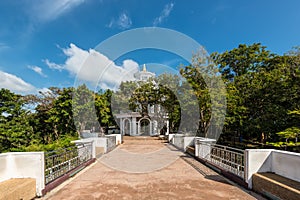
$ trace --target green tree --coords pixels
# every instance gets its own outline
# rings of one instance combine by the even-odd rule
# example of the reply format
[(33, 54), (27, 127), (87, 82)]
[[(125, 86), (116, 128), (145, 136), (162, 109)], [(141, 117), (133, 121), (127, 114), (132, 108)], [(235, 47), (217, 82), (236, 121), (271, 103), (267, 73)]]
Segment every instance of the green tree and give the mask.
[(27, 95), (24, 97), (26, 100), (27, 104), (32, 105), (32, 107), (34, 107), (35, 112), (32, 113), (29, 117), (30, 123), (33, 128), (34, 133), (35, 137), (32, 143), (48, 144), (54, 141), (57, 137), (58, 136), (55, 136), (53, 128), (53, 124), (48, 121), (51, 116), (50, 115), (50, 111), (53, 107), (56, 99), (59, 95), (60, 89), (55, 87), (51, 87), (46, 91), (40, 91), (38, 95)]
[[(187, 82), (182, 84), (183, 87), (186, 84), (190, 85), (192, 89), (188, 89), (187, 91), (184, 91), (185, 95), (188, 99), (192, 97), (191, 93), (196, 96), (196, 101), (187, 101), (183, 104), (186, 110), (190, 110), (194, 108), (198, 107), (199, 111), (199, 116), (193, 117), (193, 121), (198, 121), (198, 135), (206, 137), (216, 138), (221, 130), (220, 129), (225, 110), (226, 101), (225, 97), (226, 93), (225, 87), (219, 74), (217, 68), (210, 57), (206, 56), (203, 52), (199, 51), (199, 52), (192, 56), (192, 64), (181, 69), (180, 72), (183, 77), (186, 78)], [(199, 104), (196, 106), (192, 104)], [(187, 86), (182, 88), (188, 88)]]
[(269, 51), (265, 49), (267, 48), (259, 43), (255, 43), (251, 45), (241, 44), (238, 47), (220, 54), (216, 52), (211, 54), (211, 56), (215, 63), (219, 65), (220, 71), (224, 78), (232, 81), (234, 77), (243, 75), (249, 72), (255, 72), (261, 67), (266, 65), (266, 63), (274, 56)]
[(278, 132), (277, 135), (281, 138), (285, 139), (285, 142), (288, 143), (288, 140), (291, 139), (295, 139), (295, 143), (299, 142), (298, 141), (298, 137), (300, 134), (299, 119), (300, 121), (300, 109), (295, 109), (297, 110), (289, 111), (288, 110), (288, 114), (293, 116), (296, 119), (298, 126), (294, 126), (287, 128), (283, 131)]
[(296, 122), (285, 111), (295, 109), (299, 101), (299, 84), (299, 68), (300, 64), (299, 54), (296, 50), (282, 56), (271, 53), (258, 43), (251, 45), (241, 45), (237, 48), (220, 54), (215, 52), (212, 56), (220, 68), (220, 72), (226, 81), (228, 106), (225, 126), (224, 131), (228, 134), (232, 134), (236, 131), (241, 134), (252, 140), (258, 140), (262, 142), (278, 140), (278, 132), (290, 127)]
[(53, 132), (54, 140), (57, 140), (63, 137), (68, 136), (76, 136), (76, 130), (73, 117), (72, 96), (74, 89), (72, 88), (64, 88), (58, 92), (58, 96), (57, 97), (53, 103), (53, 107), (49, 110), (47, 111), (49, 115), (49, 118), (44, 122), (47, 122), (51, 124)]
[(21, 96), (13, 93), (6, 89), (1, 89), (0, 92), (0, 144), (1, 144), (0, 148), (0, 152), (13, 151), (18, 151), (22, 150), (22, 147), (28, 145), (30, 141), (33, 136), (33, 130), (29, 123), (28, 116), (30, 113), (23, 108), (25, 102)]
[(111, 100), (113, 92), (110, 90), (106, 90), (104, 93), (101, 89), (96, 95), (95, 93), (95, 107), (98, 119), (98, 121), (101, 127), (107, 127), (115, 125), (115, 122), (112, 114), (111, 107)]
[(95, 94), (89, 89), (88, 89), (86, 85), (81, 85), (73, 91), (73, 100), (72, 104), (73, 108), (73, 115), (78, 132), (78, 135), (79, 133), (87, 128), (90, 129), (97, 124), (97, 117), (95, 107)]

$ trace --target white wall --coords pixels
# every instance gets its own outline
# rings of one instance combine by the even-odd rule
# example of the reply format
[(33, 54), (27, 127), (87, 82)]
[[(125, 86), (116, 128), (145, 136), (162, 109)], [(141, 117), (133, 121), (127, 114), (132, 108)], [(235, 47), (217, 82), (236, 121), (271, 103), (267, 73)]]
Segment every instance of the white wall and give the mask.
[(272, 149), (249, 149), (245, 150), (245, 182), (248, 183), (248, 187), (251, 188), (252, 188), (252, 175), (258, 172), (270, 172), (271, 170), (272, 163), (271, 159), (272, 159), (271, 155)]
[(299, 168), (300, 164), (300, 153), (296, 153), (292, 152), (284, 151), (269, 149), (247, 149), (245, 152), (245, 180), (248, 184), (248, 188), (252, 188), (252, 175), (258, 172), (272, 172), (285, 177), (296, 181), (300, 181), (300, 172)]
[(0, 182), (13, 178), (35, 178), (36, 180), (36, 192), (38, 196), (42, 196), (42, 191), (45, 187), (44, 176), (44, 152), (11, 152), (7, 153), (4, 153), (0, 154)]
[(106, 135), (107, 140), (108, 138), (107, 143), (107, 151), (105, 152), (108, 152), (112, 150), (116, 147), (116, 136), (114, 135)]
[(184, 139), (184, 144), (183, 148), (185, 152), (187, 148), (189, 146), (190, 146), (194, 145), (194, 141), (195, 137), (187, 136), (185, 136)]
[(271, 162), (272, 160), (272, 172), (273, 172), (277, 174), (288, 178), (296, 181), (300, 182), (300, 153), (289, 152), (287, 151), (274, 150), (273, 152), (272, 150), (272, 157)]
[(184, 138), (183, 134), (175, 134), (172, 141), (172, 144), (181, 150), (184, 150)]
[(103, 147), (104, 151), (104, 153), (106, 153), (112, 150), (116, 147), (116, 135), (121, 135), (119, 134), (114, 134), (112, 135), (108, 135), (104, 137), (99, 137), (87, 138), (79, 140), (73, 141), (74, 143), (91, 142), (93, 141), (93, 147)]
[(92, 138), (88, 138), (72, 141), (73, 142), (76, 144), (81, 143), (89, 142), (93, 142), (93, 150), (94, 152), (94, 148), (97, 147), (103, 147), (104, 149), (104, 153), (108, 152), (107, 151), (107, 145), (108, 141), (107, 143), (108, 138), (104, 137), (96, 137)]
[(182, 134), (169, 134), (169, 142), (170, 142), (178, 148), (183, 151), (186, 151), (187, 147), (190, 146), (194, 145), (194, 141), (195, 137), (191, 136), (185, 136)]
[[(214, 144), (216, 143), (216, 139), (205, 138), (201, 137), (195, 137), (194, 141), (195, 147), (195, 156), (198, 157), (206, 158), (209, 153), (210, 155), (210, 151), (211, 149), (209, 145), (202, 145), (199, 143), (204, 142), (208, 144)], [(201, 156), (200, 153), (200, 147), (204, 148), (206, 149), (201, 149)]]
[(107, 136), (115, 136), (116, 138), (116, 145), (122, 144), (123, 140), (123, 135), (121, 134), (111, 134)]
[(174, 143), (173, 139), (175, 134), (169, 134), (168, 137), (168, 141), (173, 144)]

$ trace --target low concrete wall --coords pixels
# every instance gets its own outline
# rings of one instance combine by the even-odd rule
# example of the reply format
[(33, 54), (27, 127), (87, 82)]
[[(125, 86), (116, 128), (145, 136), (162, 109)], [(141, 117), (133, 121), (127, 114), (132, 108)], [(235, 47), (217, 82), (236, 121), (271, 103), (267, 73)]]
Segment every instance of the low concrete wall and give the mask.
[(107, 136), (115, 136), (116, 138), (116, 145), (119, 145), (123, 143), (123, 135), (121, 134), (111, 134)]
[(106, 153), (112, 150), (116, 147), (116, 136), (114, 135), (106, 135), (106, 138), (108, 138), (107, 143), (107, 149)]
[(216, 142), (216, 140), (214, 139), (199, 137), (195, 137), (194, 141), (195, 149), (195, 156), (197, 157), (206, 158), (208, 154), (209, 155), (211, 150), (210, 146), (202, 146), (203, 149), (203, 147), (206, 148), (201, 150), (202, 155), (200, 155), (200, 143), (203, 142), (210, 144), (215, 144)]
[(186, 151), (188, 146), (194, 146), (194, 143), (195, 137), (191, 136), (185, 136), (184, 139), (184, 146), (183, 147), (184, 151)]
[(195, 152), (198, 152), (197, 146), (195, 143), (195, 141), (207, 142), (210, 143), (216, 143), (216, 141), (215, 139), (203, 138), (201, 137), (187, 136), (183, 134), (169, 134), (169, 142), (176, 146), (178, 148), (183, 151), (186, 151), (188, 146), (195, 146)]
[(272, 149), (247, 149), (245, 152), (245, 182), (248, 183), (248, 186), (251, 190), (252, 188), (252, 175), (258, 172), (270, 172), (272, 163), (271, 160), (271, 155)]
[(0, 182), (13, 178), (34, 178), (36, 181), (36, 192), (37, 196), (42, 196), (42, 191), (45, 187), (44, 174), (44, 152), (12, 152), (8, 153), (4, 153), (0, 154)]
[(89, 132), (82, 132), (81, 134), (81, 138), (85, 138), (98, 137), (98, 134), (100, 133), (91, 132), (93, 133)]
[(272, 149), (247, 149), (245, 152), (245, 180), (248, 184), (248, 188), (252, 189), (252, 178), (253, 174), (260, 172), (270, 172), (275, 173), (282, 176), (300, 182), (300, 172), (299, 168), (300, 164), (300, 154), (292, 152), (276, 150)]
[(184, 135), (182, 134), (175, 134), (172, 141), (172, 144), (181, 150), (184, 151)]
[(79, 140), (73, 141), (73, 142), (77, 144), (82, 143), (89, 142), (93, 142), (93, 150), (95, 153), (95, 157), (98, 158), (104, 153), (106, 153), (112, 150), (116, 147), (116, 135), (107, 135), (104, 137), (99, 137), (87, 138)]
[(289, 152), (287, 151), (274, 150), (273, 152), (272, 150), (272, 160), (271, 158), (272, 165), (272, 172), (290, 179), (300, 182), (300, 168), (299, 170), (300, 164), (300, 153)]
[(88, 138), (72, 141), (73, 143), (78, 144), (82, 143), (93, 142), (93, 158), (99, 158), (102, 154), (107, 152), (107, 142), (108, 138), (104, 137), (96, 137), (92, 138)]
[(168, 134), (168, 142), (172, 143), (173, 144), (174, 143), (173, 139), (175, 134)]

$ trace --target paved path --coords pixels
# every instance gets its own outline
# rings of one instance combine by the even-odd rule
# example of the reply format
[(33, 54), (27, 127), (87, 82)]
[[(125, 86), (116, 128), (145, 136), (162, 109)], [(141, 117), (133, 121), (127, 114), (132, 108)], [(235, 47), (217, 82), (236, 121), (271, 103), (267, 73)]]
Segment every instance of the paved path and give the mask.
[(93, 165), (45, 196), (43, 199), (69, 199), (74, 200), (85, 199), (134, 199), (138, 200), (143, 199), (181, 199), (234, 199), (238, 200), (245, 199), (264, 199), (258, 196), (254, 197), (247, 192), (232, 184), (226, 179), (197, 161), (177, 150), (173, 147), (158, 140), (125, 140), (125, 142), (113, 151), (103, 156)]

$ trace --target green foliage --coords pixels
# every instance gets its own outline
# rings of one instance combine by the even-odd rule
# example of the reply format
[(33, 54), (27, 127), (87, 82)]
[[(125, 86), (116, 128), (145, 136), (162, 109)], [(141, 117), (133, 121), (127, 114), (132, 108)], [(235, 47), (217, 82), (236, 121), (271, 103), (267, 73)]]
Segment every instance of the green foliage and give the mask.
[(74, 136), (76, 135), (76, 129), (74, 125), (74, 122), (72, 108), (72, 98), (73, 88), (65, 88), (61, 90), (60, 90), (58, 94), (58, 96), (53, 103), (53, 107), (49, 110), (48, 109), (48, 114), (49, 118), (44, 122), (51, 124), (54, 135), (53, 139), (56, 140), (65, 135), (69, 135)]
[(0, 152), (13, 151), (17, 151), (23, 146), (27, 145), (32, 137), (33, 132), (32, 128), (29, 124), (28, 115), (30, 114), (22, 108), (25, 103), (22, 97), (13, 93), (6, 89), (1, 89), (0, 92), (0, 144), (1, 144), (0, 148)]
[(286, 139), (287, 142), (290, 139), (295, 139), (295, 142), (297, 142), (297, 139), (300, 134), (300, 128), (296, 127), (292, 127), (288, 128), (283, 131), (277, 133), (280, 137)]
[(212, 53), (211, 56), (215, 63), (219, 65), (220, 72), (221, 72), (225, 79), (231, 80), (235, 77), (243, 75), (249, 72), (256, 72), (260, 68), (266, 65), (266, 64), (274, 55), (267, 51), (265, 46), (263, 46), (259, 43), (255, 43), (251, 45), (240, 44), (237, 48), (220, 54), (218, 53)]
[(96, 125), (97, 121), (97, 117), (95, 109), (95, 103), (94, 98), (95, 100), (95, 95), (92, 91), (88, 89), (86, 85), (81, 85), (73, 91), (73, 106), (72, 104), (73, 111), (73, 115), (77, 129), (79, 132), (88, 128), (89, 129)]
[[(200, 72), (199, 67), (191, 66), (186, 66), (185, 68), (180, 70), (181, 75), (186, 78), (187, 82), (183, 84), (189, 85), (193, 88), (194, 92), (193, 92), (196, 96), (198, 100), (200, 117), (199, 122), (199, 126), (198, 130), (202, 136), (207, 136), (207, 128), (208, 130), (211, 114), (211, 104), (209, 91), (205, 82)], [(190, 97), (193, 94), (185, 93), (186, 99), (185, 97), (186, 100), (183, 105), (190, 108), (194, 107), (195, 108), (197, 106), (193, 105), (188, 105), (195, 102), (189, 101)], [(196, 120), (198, 119), (193, 119)]]
[(98, 121), (101, 127), (106, 127), (115, 125), (115, 120), (114, 122), (113, 116), (111, 110), (111, 100), (113, 92), (111, 90), (107, 90), (104, 92), (100, 91), (96, 94), (95, 95), (95, 107), (97, 115)]
[[(215, 52), (212, 57), (218, 65), (227, 87), (227, 112), (225, 126), (223, 132), (229, 136), (234, 134), (242, 135), (246, 138), (253, 140), (258, 140), (262, 142), (274, 142), (279, 140), (283, 137), (290, 137), (291, 131), (290, 127), (297, 127), (298, 121), (291, 115), (286, 112), (289, 110), (296, 110), (300, 101), (300, 72), (299, 68), (300, 64), (300, 57), (299, 51), (293, 51), (282, 56), (271, 53), (258, 43), (251, 45), (241, 45), (237, 48), (220, 54)], [(298, 112), (293, 111), (294, 114)]]
[[(271, 52), (259, 43), (255, 43), (251, 45), (240, 44), (237, 48), (220, 53), (214, 53), (209, 57), (204, 56), (199, 52), (193, 56), (192, 64), (181, 69), (180, 73), (186, 80), (182, 80), (177, 76), (166, 74), (162, 74), (154, 80), (150, 79), (147, 83), (125, 82), (121, 83), (120, 90), (115, 92), (109, 90), (96, 93), (89, 90), (86, 85), (82, 85), (77, 88), (49, 88), (49, 92), (42, 92), (38, 95), (30, 95), (24, 96), (15, 94), (6, 89), (0, 89), (0, 152), (15, 151), (46, 151), (68, 146), (71, 140), (77, 139), (78, 131), (95, 126), (95, 124), (105, 127), (115, 125), (113, 114), (130, 111), (137, 111), (146, 116), (147, 105), (160, 105), (169, 113), (170, 127), (171, 131), (177, 131), (182, 121), (189, 127), (193, 127), (195, 123), (199, 124), (197, 132), (204, 136), (208, 136), (208, 128), (211, 124), (212, 112), (212, 105), (216, 105), (217, 110), (222, 110), (222, 97), (226, 95), (227, 106), (225, 124), (222, 135), (230, 139), (231, 137), (241, 135), (250, 141), (258, 141), (278, 146), (291, 146), (299, 144), (298, 139), (300, 128), (299, 120), (300, 112), (299, 108), (300, 96), (300, 48), (296, 47), (284, 55), (278, 55)], [(227, 94), (220, 94), (218, 90), (210, 89), (220, 87), (219, 83), (213, 81), (216, 77), (224, 79)], [(188, 111), (199, 106), (199, 120), (192, 117)], [(216, 113), (217, 118), (225, 113)], [(196, 96), (196, 102), (192, 98)], [(183, 112), (187, 115), (182, 117)]]
[[(194, 55), (193, 56), (192, 61), (192, 65), (184, 67), (180, 71), (181, 75), (188, 81), (182, 85), (188, 85), (193, 89), (191, 90), (183, 91), (184, 95), (187, 100), (183, 105), (187, 108), (184, 109), (190, 111), (188, 110), (199, 108), (199, 117), (192, 119), (190, 117), (190, 121), (198, 121), (198, 135), (206, 137), (210, 137), (214, 138), (216, 133), (218, 132), (218, 128), (222, 122), (223, 111), (225, 110), (226, 101), (225, 97), (226, 93), (225, 87), (218, 72), (218, 68), (214, 64), (211, 58), (206, 56), (201, 51)], [(196, 101), (188, 101), (194, 96), (197, 98)], [(186, 86), (182, 88), (189, 88)], [(192, 105), (196, 103), (197, 105)]]
[(48, 152), (46, 151), (51, 151), (59, 149), (67, 148), (68, 147), (76, 145), (75, 144), (70, 142), (78, 139), (78, 137), (70, 136), (65, 136), (63, 137), (58, 139), (52, 142), (53, 143), (43, 144), (39, 143), (39, 141), (31, 141), (31, 144), (27, 146), (22, 147), (20, 150), (21, 151), (25, 151), (29, 152), (34, 151), (43, 151)]

